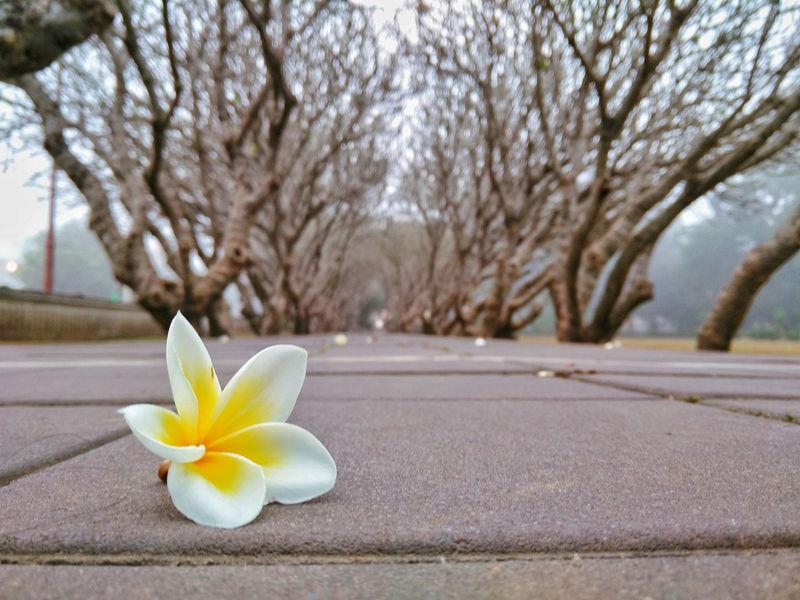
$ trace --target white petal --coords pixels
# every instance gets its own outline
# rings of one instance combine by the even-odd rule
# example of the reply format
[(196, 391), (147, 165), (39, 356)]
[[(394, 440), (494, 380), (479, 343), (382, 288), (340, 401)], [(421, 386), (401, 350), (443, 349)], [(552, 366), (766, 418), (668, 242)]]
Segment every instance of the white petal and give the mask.
[(303, 348), (291, 345), (276, 345), (263, 350), (250, 359), (236, 374), (225, 387), (222, 393), (221, 409), (206, 437), (210, 441), (253, 425), (268, 422), (284, 422), (291, 413), (304, 381), (308, 354)]
[(168, 474), (168, 489), (176, 508), (187, 517), (198, 524), (224, 528), (235, 528), (249, 523), (259, 515), (264, 503), (266, 488), (264, 476), (259, 466), (243, 457), (228, 453), (208, 452), (203, 459), (193, 463), (171, 465)]
[(191, 462), (199, 459), (205, 454), (205, 448), (201, 446), (186, 444), (187, 437), (180, 419), (176, 414), (160, 406), (146, 404), (130, 405), (119, 411), (124, 417), (134, 436), (149, 450), (159, 456), (177, 463)]
[(213, 443), (213, 450), (238, 454), (258, 464), (263, 468), (267, 487), (267, 501), (275, 501), (286, 504), (293, 504), (312, 499), (330, 490), (335, 484), (337, 472), (333, 459), (321, 442), (309, 432), (297, 426), (285, 423), (263, 423), (245, 429)]
[(198, 437), (202, 437), (210, 424), (211, 418), (218, 410), (221, 389), (209, 355), (200, 337), (185, 317), (179, 311), (171, 323), (166, 342), (166, 356), (170, 382), (174, 400), (179, 414), (185, 423), (196, 425)]

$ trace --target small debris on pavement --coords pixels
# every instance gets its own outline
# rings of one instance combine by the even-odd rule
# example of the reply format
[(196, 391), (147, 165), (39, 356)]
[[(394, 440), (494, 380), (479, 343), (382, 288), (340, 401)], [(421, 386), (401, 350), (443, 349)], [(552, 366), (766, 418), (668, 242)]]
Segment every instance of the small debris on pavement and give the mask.
[(160, 479), (162, 483), (166, 483), (169, 469), (172, 462), (168, 459), (164, 459), (159, 465), (157, 471), (157, 475), (159, 479)]

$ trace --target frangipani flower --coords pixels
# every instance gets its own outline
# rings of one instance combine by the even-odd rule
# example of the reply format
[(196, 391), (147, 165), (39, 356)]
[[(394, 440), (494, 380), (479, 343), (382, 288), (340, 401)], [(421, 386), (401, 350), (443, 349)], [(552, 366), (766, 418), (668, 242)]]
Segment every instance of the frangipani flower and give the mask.
[(120, 411), (137, 439), (150, 451), (171, 462), (167, 480), (167, 487), (175, 507), (188, 518), (202, 525), (229, 528), (245, 525), (257, 517), (266, 503), (273, 501), (290, 505), (312, 499), (330, 490), (336, 480), (336, 466), (326, 448), (308, 431), (285, 422), (293, 408), (306, 375), (307, 352), (298, 346), (278, 345), (264, 349), (249, 360), (222, 390), (208, 354), (199, 336), (179, 312), (172, 322), (167, 336), (166, 355), (170, 383), (177, 413), (155, 405), (139, 404), (126, 407)]

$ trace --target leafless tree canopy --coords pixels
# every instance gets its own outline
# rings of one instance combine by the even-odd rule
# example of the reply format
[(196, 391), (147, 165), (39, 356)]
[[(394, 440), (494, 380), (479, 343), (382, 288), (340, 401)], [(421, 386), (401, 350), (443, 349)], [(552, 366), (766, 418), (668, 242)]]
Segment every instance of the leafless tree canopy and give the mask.
[(304, 63), (302, 88), (315, 91), (299, 106), (285, 140), (285, 159), (278, 169), (284, 182), (280, 194), (276, 194), (259, 214), (253, 235), (255, 256), (238, 285), (245, 302), (245, 315), (257, 333), (276, 332), (290, 326), (296, 334), (346, 328), (348, 312), (341, 309), (351, 291), (344, 285), (351, 239), (367, 222), (383, 191), (390, 156), (392, 117), (402, 97), (398, 79), (397, 56), (386, 53), (377, 38), (383, 33), (375, 30), (366, 13), (345, 8), (331, 19), (329, 34)]
[(503, 336), (512, 334), (538, 315), (537, 294), (547, 289), (557, 314), (557, 335), (562, 340), (603, 342), (614, 334), (635, 307), (653, 296), (647, 272), (650, 251), (662, 232), (689, 205), (733, 176), (790, 152), (798, 134), (800, 36), (797, 9), (772, 2), (631, 2), (608, 0), (599, 2), (482, 2), (430, 4), (419, 15), (419, 41), (412, 53), (426, 84), (412, 152), (405, 166), (408, 184), (401, 196), (410, 213), (418, 215), (425, 232), (428, 282), (401, 314), (399, 327), (416, 318), (432, 331), (464, 331)]
[[(319, 85), (336, 86), (335, 78), (321, 83), (323, 60), (357, 10), (345, 3), (256, 4), (251, 1), (133, 3), (123, 0), (117, 3), (120, 17), (100, 39), (72, 54), (45, 76), (23, 76), (14, 81), (26, 94), (35, 112), (30, 118), (41, 121), (44, 146), (82, 194), (91, 208), (91, 224), (112, 260), (119, 280), (134, 290), (140, 303), (165, 325), (179, 308), (196, 321), (207, 316), (214, 332), (224, 329), (222, 293), (254, 259), (251, 237), (257, 219), (279, 209), (285, 195), (295, 193), (299, 182), (290, 179), (284, 189), (284, 176), (290, 176), (315, 108), (321, 102)], [(347, 41), (341, 50), (351, 50)]]
[(21, 75), (12, 81), (23, 93), (3, 92), (15, 115), (11, 129), (34, 133), (91, 207), (91, 225), (114, 263), (116, 276), (163, 325), (179, 308), (196, 321), (207, 320), (212, 333), (225, 331), (229, 309), (222, 293), (235, 288), (246, 320), (258, 334), (290, 329), (298, 333), (349, 327), (377, 287), (391, 328), (432, 333), (510, 337), (534, 321), (548, 299), (555, 309), (559, 340), (598, 342), (612, 338), (635, 308), (654, 295), (647, 273), (651, 250), (665, 229), (690, 205), (745, 172), (796, 154), (800, 123), (800, 7), (771, 0), (699, 0), (445, 1), (417, 3), (414, 30), (387, 31), (367, 8), (342, 1), (168, 0), (143, 3), (117, 0), (114, 26), (40, 75)]

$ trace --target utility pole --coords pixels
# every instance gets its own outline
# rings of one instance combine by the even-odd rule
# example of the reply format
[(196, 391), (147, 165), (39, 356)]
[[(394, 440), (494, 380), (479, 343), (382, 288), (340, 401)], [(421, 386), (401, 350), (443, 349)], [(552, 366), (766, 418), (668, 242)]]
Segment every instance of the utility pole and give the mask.
[(53, 290), (55, 249), (55, 235), (56, 191), (57, 177), (58, 171), (54, 161), (53, 163), (50, 180), (48, 226), (45, 247), (45, 261), (43, 279), (43, 291), (47, 294), (52, 294)]
[[(55, 232), (56, 200), (57, 180), (58, 170), (55, 160), (53, 160), (50, 181), (49, 198), (48, 221), (48, 228), (45, 246), (45, 261), (43, 277), (43, 292), (46, 294), (53, 294), (55, 259)], [(61, 67), (59, 64), (57, 71), (56, 101), (60, 103), (61, 93)]]

